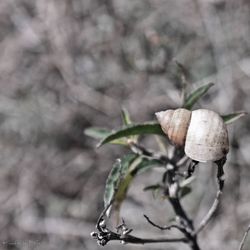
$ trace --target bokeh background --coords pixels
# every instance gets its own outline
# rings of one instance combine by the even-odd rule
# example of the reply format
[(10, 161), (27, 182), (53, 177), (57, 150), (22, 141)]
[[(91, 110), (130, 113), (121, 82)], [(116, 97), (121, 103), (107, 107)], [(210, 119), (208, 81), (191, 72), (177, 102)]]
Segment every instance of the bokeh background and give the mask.
[[(0, 0), (0, 197), (0, 249), (41, 250), (78, 250), (82, 249), (93, 250), (101, 249), (94, 240), (90, 239), (89, 233), (94, 230), (96, 220), (103, 207), (102, 199), (105, 181), (114, 161), (127, 150), (121, 147), (109, 145), (97, 150), (95, 141), (83, 135), (83, 130), (90, 126), (99, 126), (112, 129), (121, 126), (120, 111), (122, 106), (126, 107), (135, 121), (140, 122), (154, 119), (154, 112), (164, 109), (178, 107), (181, 102), (181, 82), (176, 60), (184, 65), (188, 73), (188, 91), (212, 81), (216, 84), (196, 106), (215, 110), (223, 114), (241, 110), (250, 111), (250, 0), (44, 0)], [(226, 169), (226, 184), (223, 199), (215, 218), (201, 235), (199, 240), (202, 250), (237, 249), (244, 232), (250, 222), (250, 134), (250, 120), (247, 116), (229, 126), (231, 146)], [(161, 173), (151, 170), (138, 177), (129, 191), (127, 200), (123, 205), (121, 213), (130, 227), (134, 228), (134, 234), (142, 237), (166, 235), (172, 232), (160, 232), (146, 223), (143, 217), (144, 212), (158, 223), (166, 223), (173, 213), (166, 201), (153, 198), (152, 194), (143, 192), (143, 187), (159, 179)], [(216, 190), (213, 166), (204, 164), (199, 167), (194, 185), (194, 193), (183, 200), (190, 216), (195, 217), (196, 225), (212, 203)], [(165, 244), (138, 246), (111, 243), (104, 249), (189, 249), (184, 245)], [(151, 136), (146, 143), (154, 147)], [(244, 249), (250, 249), (249, 239)]]

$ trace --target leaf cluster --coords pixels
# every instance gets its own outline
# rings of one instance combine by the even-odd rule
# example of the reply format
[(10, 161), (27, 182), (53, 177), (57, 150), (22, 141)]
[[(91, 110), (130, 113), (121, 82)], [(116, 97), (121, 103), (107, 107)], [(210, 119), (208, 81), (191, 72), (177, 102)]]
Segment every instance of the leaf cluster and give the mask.
[[(164, 166), (162, 162), (151, 158), (144, 154), (135, 152), (134, 152), (124, 156), (120, 159), (117, 160), (113, 166), (107, 179), (104, 194), (104, 208), (113, 200), (113, 208), (119, 211), (121, 205), (126, 197), (128, 189), (135, 177), (137, 175), (148, 169), (158, 166)], [(122, 111), (122, 117), (123, 125), (120, 129), (112, 131), (104, 128), (91, 127), (84, 131), (85, 134), (96, 139), (100, 140), (97, 146), (98, 147), (102, 146), (107, 143), (124, 145), (133, 149), (134, 144), (136, 146), (141, 135), (146, 135), (150, 134), (160, 136), (165, 136), (158, 122), (154, 121), (150, 121), (138, 124), (133, 122), (127, 110), (123, 108)], [(185, 93), (182, 107), (191, 110), (198, 100), (203, 97), (214, 84), (212, 82), (198, 88), (189, 94)], [(238, 112), (221, 116), (226, 124), (229, 124), (235, 121), (245, 114), (245, 112)], [(151, 190), (156, 191), (160, 189), (160, 184), (156, 183), (145, 187), (145, 191)], [(182, 197), (191, 192), (191, 187), (184, 185), (181, 191), (181, 197)], [(109, 215), (110, 208), (107, 213)]]

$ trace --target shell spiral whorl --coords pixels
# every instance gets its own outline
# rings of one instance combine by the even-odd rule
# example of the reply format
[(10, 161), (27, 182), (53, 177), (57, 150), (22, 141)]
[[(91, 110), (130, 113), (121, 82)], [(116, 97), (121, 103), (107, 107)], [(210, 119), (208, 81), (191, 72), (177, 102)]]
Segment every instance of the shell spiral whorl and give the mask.
[(215, 112), (210, 110), (204, 109), (199, 109), (191, 112), (191, 111), (181, 108), (180, 109), (157, 112), (156, 116), (160, 124), (162, 129), (167, 136), (174, 145), (184, 147), (185, 152), (187, 156), (194, 160), (202, 162), (210, 161), (214, 161), (218, 160), (222, 158), (228, 153), (229, 149), (228, 132), (225, 124), (222, 118)]

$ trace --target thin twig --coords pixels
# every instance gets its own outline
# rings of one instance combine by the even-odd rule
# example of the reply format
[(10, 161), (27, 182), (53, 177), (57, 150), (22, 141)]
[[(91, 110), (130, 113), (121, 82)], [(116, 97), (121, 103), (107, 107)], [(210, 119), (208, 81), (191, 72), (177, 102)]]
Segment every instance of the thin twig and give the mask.
[(133, 231), (130, 229), (126, 228), (125, 223), (123, 226), (122, 224), (121, 233), (116, 233), (107, 228), (106, 227), (105, 223), (101, 218), (100, 223), (100, 224), (96, 226), (98, 230), (98, 232), (92, 232), (91, 234), (92, 238), (96, 239), (98, 243), (98, 244), (103, 246), (107, 244), (110, 241), (117, 241), (117, 240), (124, 244), (128, 243), (137, 244), (161, 243), (171, 242), (173, 243), (177, 242), (181, 242), (185, 243), (189, 241), (185, 238), (170, 238), (166, 237), (160, 238), (142, 238), (136, 237), (129, 234)]
[(200, 248), (197, 241), (196, 235), (194, 232), (193, 224), (192, 220), (188, 217), (181, 204), (179, 198), (171, 198), (170, 196), (169, 200), (175, 212), (177, 217), (179, 217), (181, 225), (183, 226), (180, 230), (185, 236), (192, 250), (200, 250)]
[(110, 202), (104, 209), (100, 215), (97, 221), (96, 227), (98, 231), (99, 232), (92, 232), (91, 234), (92, 238), (96, 239), (98, 243), (99, 244), (103, 246), (107, 244), (109, 241), (114, 240), (118, 240), (122, 242), (120, 243), (127, 244), (125, 243), (142, 244), (154, 243), (175, 242), (187, 242), (187, 238), (165, 238), (167, 237), (161, 238), (142, 238), (136, 237), (130, 234), (132, 231), (132, 229), (128, 229), (126, 225), (124, 219), (122, 223), (119, 227), (119, 231), (116, 233), (112, 231), (106, 227), (106, 223), (104, 219), (104, 217), (107, 211), (114, 201), (112, 199)]
[(218, 191), (212, 206), (211, 207), (206, 215), (201, 222), (197, 229), (195, 233), (196, 235), (200, 233), (205, 227), (209, 222), (212, 217), (217, 209), (218, 205), (219, 205), (220, 199), (222, 192), (220, 191)]
[(226, 161), (226, 158), (224, 158), (220, 160), (215, 162), (217, 165), (217, 174), (218, 190), (214, 201), (211, 207), (206, 215), (201, 222), (196, 231), (196, 235), (200, 233), (202, 231), (212, 218), (216, 211), (219, 204), (223, 189), (224, 185), (224, 172), (223, 167)]
[(189, 158), (185, 155), (177, 161), (176, 164), (177, 167), (181, 167), (186, 166), (187, 161), (188, 161), (191, 159)]
[(166, 156), (166, 155), (159, 153), (154, 152), (147, 149), (141, 145), (138, 144), (134, 142), (130, 142), (130, 147), (133, 152), (137, 154), (142, 155), (145, 157), (146, 157), (157, 160), (164, 164), (171, 163), (169, 164), (175, 165), (175, 161), (174, 161)]
[(239, 250), (243, 250), (244, 245), (248, 234), (250, 230), (250, 224), (245, 232), (239, 247)]
[(111, 199), (111, 200), (105, 208), (104, 208), (99, 217), (96, 224), (96, 228), (100, 231), (102, 230), (100, 226), (100, 224), (109, 208), (110, 208), (114, 201), (114, 198)]
[(193, 174), (195, 170), (195, 169), (199, 162), (194, 160), (193, 159), (191, 163), (190, 163), (188, 167), (186, 179), (190, 178)]
[(181, 232), (185, 235), (186, 239), (187, 239), (191, 249), (194, 250), (200, 250), (200, 248), (197, 241), (197, 237), (195, 233), (194, 232), (193, 222), (188, 216), (181, 204), (179, 197), (179, 184), (176, 180), (176, 176), (177, 170), (175, 166), (171, 169), (170, 167), (167, 171), (168, 171), (167, 177), (169, 194), (169, 201), (176, 215), (176, 219), (178, 219), (180, 223), (181, 227), (180, 228)]
[(197, 242), (196, 236), (194, 233), (193, 223), (191, 219), (190, 220), (188, 216), (183, 208), (179, 199), (178, 190), (178, 185), (175, 180), (175, 170), (171, 170), (170, 169), (168, 178), (170, 186), (169, 187), (169, 201), (172, 206), (174, 211), (176, 215), (176, 218), (179, 222), (181, 226), (180, 230), (185, 236), (192, 250), (200, 250), (199, 246)]
[(164, 226), (162, 226), (158, 225), (151, 220), (150, 219), (147, 215), (144, 215), (144, 216), (148, 222), (148, 223), (157, 228), (161, 230), (170, 230), (172, 228), (176, 228), (180, 230), (180, 231), (184, 228), (179, 227), (181, 226), (176, 225), (172, 224), (174, 225)]
[(185, 243), (189, 241), (185, 238), (149, 238), (140, 238), (130, 235), (126, 235), (122, 236), (118, 234), (114, 235), (111, 236), (113, 237), (109, 240), (118, 240), (125, 244), (126, 243), (141, 244), (158, 243), (167, 243), (165, 242), (172, 243), (182, 242)]

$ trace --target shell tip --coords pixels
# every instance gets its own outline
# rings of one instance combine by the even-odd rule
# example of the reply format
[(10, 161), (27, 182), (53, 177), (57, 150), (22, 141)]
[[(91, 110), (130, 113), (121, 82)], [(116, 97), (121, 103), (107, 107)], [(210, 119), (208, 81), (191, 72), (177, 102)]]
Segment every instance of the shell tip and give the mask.
[(158, 121), (161, 123), (161, 122), (164, 118), (164, 115), (165, 111), (159, 111), (161, 112), (156, 112), (155, 114)]

